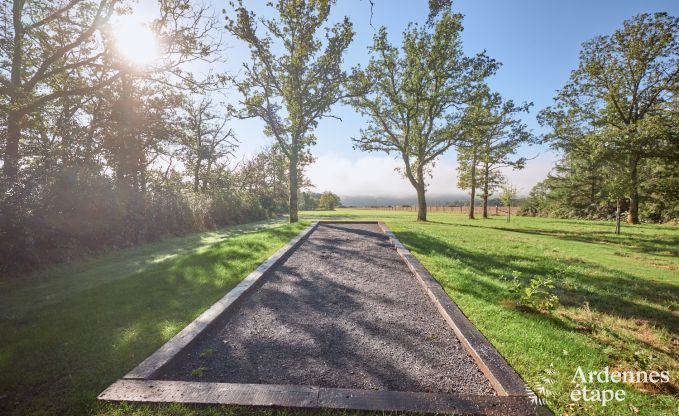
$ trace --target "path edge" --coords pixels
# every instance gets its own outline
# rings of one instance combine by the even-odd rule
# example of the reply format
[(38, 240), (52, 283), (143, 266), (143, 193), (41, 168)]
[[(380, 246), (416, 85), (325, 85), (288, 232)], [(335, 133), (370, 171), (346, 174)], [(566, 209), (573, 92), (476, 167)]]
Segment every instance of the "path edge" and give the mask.
[[(382, 221), (337, 221), (327, 220), (314, 222), (265, 261), (223, 297), (131, 371), (111, 385), (98, 395), (99, 400), (118, 402), (145, 402), (162, 403), (175, 402), (199, 405), (215, 404), (293, 408), (412, 412), (433, 414), (448, 413), (459, 415), (482, 415), (508, 416), (520, 414), (541, 416), (552, 414), (491, 345), (459, 310), (429, 273), (399, 241)], [(472, 330), (476, 330), (491, 352), (494, 352), (525, 389), (521, 394), (507, 394), (506, 380), (497, 378), (495, 372), (485, 373), (495, 368), (481, 361), (488, 354), (470, 353), (498, 393), (494, 396), (395, 391), (379, 391), (327, 388), (312, 386), (197, 382), (189, 382), (153, 379), (155, 375), (178, 354), (190, 345), (219, 318), (237, 306), (238, 302), (261, 283), (269, 270), (282, 262), (322, 223), (364, 223), (377, 224), (386, 235), (450, 326), (465, 348), (469, 342), (460, 329), (460, 318), (444, 314), (452, 304)], [(435, 293), (433, 284), (438, 285), (440, 301)], [(502, 394), (495, 385), (494, 380), (504, 389)]]
[(151, 379), (161, 368), (167, 364), (178, 354), (192, 343), (198, 336), (206, 331), (216, 320), (233, 307), (253, 289), (262, 279), (270, 269), (276, 266), (290, 253), (303, 243), (306, 239), (318, 226), (318, 222), (313, 222), (261, 264), (223, 297), (215, 303), (152, 354), (125, 375), (122, 379)]
[(389, 238), (400, 256), (407, 265), (436, 308), (484, 374), (498, 395), (503, 396), (528, 396), (534, 399), (539, 400), (535, 394), (495, 348), (466, 316), (429, 272), (401, 242), (384, 222), (378, 220), (378, 225)]
[(99, 400), (157, 403), (180, 403), (198, 405), (230, 405), (290, 408), (353, 410), (392, 412), (412, 412), (432, 414), (479, 415), (507, 416), (520, 415), (546, 416), (551, 414), (547, 408), (535, 405), (529, 397), (520, 396), (464, 395), (460, 394), (390, 391), (380, 391), (317, 387), (311, 386), (255, 384), (174, 381), (164, 380), (138, 380), (120, 379), (99, 395)]

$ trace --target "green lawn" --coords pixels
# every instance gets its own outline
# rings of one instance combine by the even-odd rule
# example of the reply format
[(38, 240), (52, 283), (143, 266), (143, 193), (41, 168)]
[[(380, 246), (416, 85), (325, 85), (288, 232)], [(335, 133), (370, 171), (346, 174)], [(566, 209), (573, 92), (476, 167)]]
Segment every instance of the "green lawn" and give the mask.
[[(302, 218), (384, 219), (401, 240), (433, 274), (476, 325), (530, 384), (547, 386), (547, 401), (556, 414), (627, 414), (668, 415), (678, 411), (677, 386), (679, 322), (679, 227), (647, 225), (623, 228), (623, 236), (614, 236), (611, 223), (515, 217), (510, 224), (498, 217), (487, 220), (470, 220), (456, 214), (430, 214), (431, 223), (415, 223), (415, 213), (363, 210), (340, 210), (333, 212), (305, 212)], [(179, 406), (152, 406), (102, 405), (94, 399), (101, 390), (135, 366), (230, 289), (259, 264), (305, 226), (261, 223), (168, 240), (58, 267), (0, 284), (0, 413), (69, 414), (241, 414), (244, 408), (198, 408)], [(607, 405), (570, 406), (568, 397), (571, 379), (578, 365), (586, 371), (609, 367), (619, 369), (673, 369), (673, 383), (659, 388), (652, 385), (625, 386), (626, 401)], [(507, 289), (507, 279), (515, 270), (527, 277), (546, 274), (571, 266), (556, 285), (562, 305), (551, 314), (533, 313), (516, 308)]]
[(195, 318), (274, 252), (301, 231), (306, 224), (273, 227), (268, 223), (256, 223), (208, 233), (197, 234), (121, 251), (105, 256), (58, 266), (46, 271), (3, 283), (0, 289), (0, 414), (17, 413), (51, 414), (64, 413), (78, 415), (95, 412), (99, 407), (95, 398), (108, 385), (131, 369)]
[[(633, 414), (637, 408), (641, 415), (676, 415), (679, 411), (678, 384), (679, 352), (679, 227), (655, 225), (623, 226), (623, 236), (613, 234), (613, 223), (517, 217), (508, 224), (503, 217), (469, 220), (462, 214), (428, 214), (429, 223), (414, 223), (415, 213), (365, 210), (339, 210), (334, 212), (305, 213), (305, 219), (383, 219), (399, 238), (428, 269), (465, 313), (526, 381), (536, 389), (543, 385), (547, 391), (546, 400), (555, 413), (616, 415)], [(579, 365), (585, 372), (605, 369), (672, 370), (673, 383), (660, 385), (596, 385), (602, 387), (626, 390), (626, 400), (605, 406), (570, 402), (571, 381)], [(562, 305), (550, 314), (532, 313), (516, 308), (508, 289), (508, 280), (516, 270), (525, 277), (551, 274), (567, 268), (566, 274), (555, 284)]]

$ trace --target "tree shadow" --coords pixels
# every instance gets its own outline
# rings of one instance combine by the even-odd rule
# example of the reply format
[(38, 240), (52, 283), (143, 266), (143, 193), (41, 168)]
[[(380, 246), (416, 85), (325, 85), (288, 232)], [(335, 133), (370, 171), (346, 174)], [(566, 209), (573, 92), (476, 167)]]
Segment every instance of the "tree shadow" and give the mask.
[[(367, 227), (339, 224), (322, 224), (287, 261), (271, 271), (266, 281), (231, 313), (223, 317), (187, 351), (179, 356), (156, 377), (162, 379), (252, 383), (311, 385), (329, 387), (408, 391), (465, 391), (483, 383), (488, 393), (493, 392), (488, 382), (435, 309), (385, 235), (376, 225)], [(193, 369), (207, 368), (199, 378), (193, 373)], [(455, 381), (458, 377), (471, 385)]]
[(1, 282), (3, 289), (0, 293), (0, 316), (21, 316), (33, 310), (55, 304), (113, 281), (124, 279), (133, 274), (146, 272), (173, 262), (180, 256), (209, 247), (235, 236), (258, 232), (269, 229), (275, 238), (276, 233), (272, 227), (282, 222), (277, 219), (227, 227), (218, 230), (165, 239), (161, 241), (123, 249), (102, 255), (74, 261), (67, 264), (56, 265), (48, 269), (28, 274), (9, 282)]
[[(594, 279), (591, 274), (583, 272), (569, 272), (568, 277), (578, 284), (565, 286), (557, 282), (557, 292), (563, 305), (578, 307), (587, 301), (591, 309), (604, 313), (630, 319), (642, 319), (651, 321), (653, 325), (663, 328), (675, 334), (679, 332), (679, 317), (667, 310), (637, 302), (644, 300), (657, 304), (666, 304), (679, 302), (679, 288), (675, 285), (649, 280), (639, 281), (638, 277), (607, 268), (591, 262), (583, 261), (586, 269), (598, 271), (598, 276)], [(477, 282), (479, 287), (472, 289), (466, 289), (470, 294), (486, 301), (496, 303), (509, 294), (504, 287), (503, 273), (510, 274), (512, 270), (520, 271), (526, 277), (537, 275), (543, 276), (554, 273), (554, 269), (545, 264), (544, 259), (509, 253), (498, 254), (467, 250), (433, 236), (409, 231), (397, 232), (400, 240), (414, 252), (429, 255), (435, 254), (455, 258), (468, 268), (478, 274), (486, 276), (498, 282), (498, 286), (493, 288), (481, 281)]]
[(447, 223), (438, 223), (441, 224), (476, 228), (493, 229), (501, 231), (524, 234), (543, 236), (564, 240), (596, 244), (607, 244), (619, 246), (624, 244), (624, 248), (643, 253), (672, 258), (679, 256), (679, 236), (667, 236), (663, 238), (656, 238), (644, 236), (639, 234), (627, 235), (616, 235), (610, 231), (584, 230), (570, 231), (561, 229), (557, 230), (549, 230), (537, 228), (515, 228), (499, 226), (484, 227), (480, 225), (457, 223), (453, 224)]
[(282, 245), (298, 234), (300, 226), (266, 229), (255, 238), (245, 236), (224, 241), (204, 250), (192, 251), (157, 264), (139, 273), (132, 273), (124, 278), (105, 282), (82, 292), (72, 293), (67, 298), (40, 305), (14, 317), (0, 316), (0, 325), (3, 341), (0, 347), (0, 385), (7, 398), (0, 400), (0, 414), (23, 414), (33, 412), (48, 414), (88, 414), (97, 394), (134, 367), (221, 297), (264, 260), (277, 245)]

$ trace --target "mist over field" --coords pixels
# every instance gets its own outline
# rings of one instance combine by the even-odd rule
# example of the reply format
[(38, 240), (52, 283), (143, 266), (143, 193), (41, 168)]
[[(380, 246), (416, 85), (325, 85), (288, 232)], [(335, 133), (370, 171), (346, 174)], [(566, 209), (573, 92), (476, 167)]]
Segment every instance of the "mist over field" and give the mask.
[[(408, 196), (404, 195), (386, 196), (364, 196), (340, 195), (342, 204), (346, 206), (364, 207), (371, 206), (384, 206), (407, 205), (415, 205), (417, 201), (416, 195)], [(468, 203), (468, 195), (461, 193), (453, 193), (449, 194), (431, 194), (428, 199), (429, 206), (449, 205), (458, 206)]]

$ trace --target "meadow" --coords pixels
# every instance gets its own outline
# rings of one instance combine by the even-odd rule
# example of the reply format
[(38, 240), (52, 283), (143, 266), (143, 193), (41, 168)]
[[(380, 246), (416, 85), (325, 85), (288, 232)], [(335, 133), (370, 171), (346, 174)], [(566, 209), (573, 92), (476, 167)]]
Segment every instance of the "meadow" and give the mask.
[[(242, 414), (246, 409), (229, 407), (143, 406), (103, 404), (96, 401), (96, 395), (113, 381), (122, 376), (202, 312), (311, 221), (318, 219), (382, 219), (440, 282), (448, 294), (534, 390), (541, 394), (555, 414), (656, 415), (675, 414), (679, 408), (677, 377), (679, 350), (679, 227), (668, 225), (643, 225), (624, 227), (622, 236), (613, 234), (613, 223), (521, 217), (469, 220), (463, 215), (431, 212), (428, 223), (417, 223), (413, 212), (337, 209), (339, 210), (302, 212), (303, 223), (287, 226), (282, 220), (223, 229), (216, 232), (189, 235), (61, 265), (37, 273), (1, 281), (0, 288), (0, 414)], [(572, 402), (569, 397), (575, 386), (571, 381), (579, 365), (584, 371), (611, 370), (671, 370), (672, 383), (596, 384), (587, 387), (624, 389), (626, 400), (607, 404)], [(525, 282), (536, 276), (552, 277), (559, 301), (554, 310), (544, 313), (520, 306), (509, 290), (514, 275)], [(247, 413), (268, 414), (273, 412), (247, 409)]]

